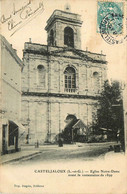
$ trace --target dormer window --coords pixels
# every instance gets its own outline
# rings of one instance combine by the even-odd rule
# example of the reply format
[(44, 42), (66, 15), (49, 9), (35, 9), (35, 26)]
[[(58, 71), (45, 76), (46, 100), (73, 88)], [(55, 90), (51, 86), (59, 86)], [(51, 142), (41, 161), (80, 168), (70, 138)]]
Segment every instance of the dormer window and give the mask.
[(74, 33), (72, 28), (68, 27), (67, 26), (64, 30), (64, 45), (66, 45), (70, 47), (74, 47)]

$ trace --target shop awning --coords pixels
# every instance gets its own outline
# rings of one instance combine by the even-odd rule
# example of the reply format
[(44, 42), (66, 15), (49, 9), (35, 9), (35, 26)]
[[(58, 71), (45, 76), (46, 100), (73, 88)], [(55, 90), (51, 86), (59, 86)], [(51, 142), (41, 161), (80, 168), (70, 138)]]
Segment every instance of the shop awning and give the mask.
[(13, 120), (9, 120), (9, 122), (17, 125), (20, 129), (25, 130), (25, 128), (22, 124), (15, 120), (11, 121)]
[(9, 124), (13, 124), (14, 128), (14, 129), (13, 133), (16, 129), (17, 131), (17, 127), (19, 132), (19, 137), (20, 137), (24, 134), (26, 130), (24, 126), (19, 122), (15, 120), (11, 121), (13, 120), (9, 120)]
[(2, 124), (5, 125), (9, 124), (7, 123), (9, 122), (13, 124), (14, 125), (18, 126), (20, 129), (25, 130), (25, 127), (19, 122), (15, 120), (9, 120), (11, 119), (8, 120), (7, 118), (3, 118), (2, 120)]

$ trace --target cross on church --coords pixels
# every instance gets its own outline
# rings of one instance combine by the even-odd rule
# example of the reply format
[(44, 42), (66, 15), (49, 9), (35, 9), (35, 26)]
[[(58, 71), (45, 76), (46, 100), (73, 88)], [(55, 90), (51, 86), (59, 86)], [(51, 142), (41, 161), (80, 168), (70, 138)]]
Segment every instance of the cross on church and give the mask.
[(65, 11), (70, 11), (71, 9), (70, 3), (69, 5), (68, 2), (65, 6)]

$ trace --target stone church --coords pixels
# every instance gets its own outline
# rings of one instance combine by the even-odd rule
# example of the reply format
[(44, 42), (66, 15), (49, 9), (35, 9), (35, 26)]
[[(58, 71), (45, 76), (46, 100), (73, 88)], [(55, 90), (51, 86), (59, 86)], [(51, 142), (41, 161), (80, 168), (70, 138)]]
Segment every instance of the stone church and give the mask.
[(48, 20), (45, 29), (47, 32), (47, 45), (37, 44), (30, 41), (25, 43), (23, 53), (24, 68), (22, 74), (22, 123), (28, 131), (27, 132), (27, 137), (28, 143), (33, 143), (37, 142), (42, 143), (46, 141), (50, 142), (54, 141), (55, 136), (63, 130), (66, 124), (65, 122), (66, 118), (69, 114), (74, 115), (85, 123), (86, 126), (90, 125), (94, 120), (98, 106), (98, 101), (105, 79), (106, 81), (107, 74), (106, 55), (81, 50), (81, 29), (82, 23), (80, 15), (67, 11), (55, 10)]

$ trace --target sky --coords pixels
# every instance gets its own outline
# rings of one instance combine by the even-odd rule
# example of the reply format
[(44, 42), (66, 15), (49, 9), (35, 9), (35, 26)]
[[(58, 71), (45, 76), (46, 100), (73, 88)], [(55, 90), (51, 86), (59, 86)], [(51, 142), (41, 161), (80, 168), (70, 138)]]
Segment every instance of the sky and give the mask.
[[(30, 0), (1, 0), (1, 7), (2, 11), (1, 18), (1, 31), (3, 36), (7, 39), (14, 49), (16, 49), (18, 55), (22, 60), (23, 53), (24, 43), (29, 41), (31, 37), (32, 43), (47, 44), (47, 34), (45, 30), (46, 22), (51, 15), (55, 9), (64, 10), (66, 5), (69, 4), (71, 9), (70, 12), (80, 14), (83, 22), (81, 30), (81, 36), (82, 50), (86, 50), (96, 53), (102, 53), (106, 55), (106, 59), (108, 62), (108, 78), (120, 80), (126, 80), (127, 70), (127, 50), (126, 43), (125, 39), (122, 44), (109, 44), (102, 38), (100, 33), (97, 32), (97, 16), (98, 6), (96, 0)], [(38, 8), (37, 12), (32, 15), (31, 20), (25, 19), (26, 16), (24, 12), (24, 7), (28, 4), (27, 8), (30, 7), (34, 12)], [(126, 32), (125, 17), (124, 17), (123, 21), (123, 25), (124, 31), (121, 37), (125, 36)], [(127, 6), (124, 2), (124, 7), (123, 12), (125, 15), (127, 9), (126, 8)], [(12, 18), (15, 23), (8, 23)], [(14, 26), (16, 24), (21, 21), (21, 24)], [(21, 26), (22, 28), (16, 29)], [(14, 34), (12, 33), (17, 30)], [(22, 11), (22, 16), (20, 15)]]

